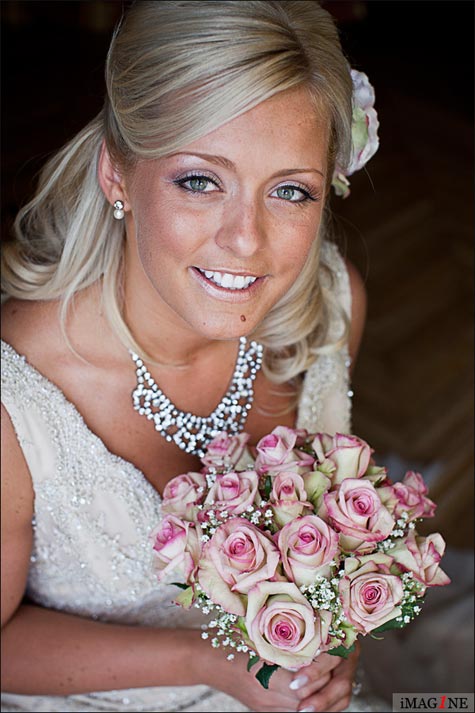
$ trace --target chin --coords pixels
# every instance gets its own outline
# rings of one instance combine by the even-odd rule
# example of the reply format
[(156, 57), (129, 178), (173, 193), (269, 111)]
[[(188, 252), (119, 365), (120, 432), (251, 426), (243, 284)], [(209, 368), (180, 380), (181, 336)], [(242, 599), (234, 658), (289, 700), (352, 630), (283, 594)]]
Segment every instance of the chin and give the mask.
[(210, 340), (233, 340), (243, 336), (249, 336), (255, 330), (259, 323), (255, 318), (245, 315), (246, 319), (241, 321), (241, 314), (232, 317), (230, 316), (223, 320), (211, 320), (193, 325), (196, 331), (203, 335), (206, 338)]

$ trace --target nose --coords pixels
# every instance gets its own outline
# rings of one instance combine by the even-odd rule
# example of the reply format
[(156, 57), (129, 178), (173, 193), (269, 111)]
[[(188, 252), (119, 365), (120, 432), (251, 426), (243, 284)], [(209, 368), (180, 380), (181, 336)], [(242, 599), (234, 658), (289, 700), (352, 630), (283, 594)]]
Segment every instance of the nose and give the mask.
[(239, 257), (246, 258), (251, 257), (263, 247), (266, 237), (263, 215), (257, 201), (235, 201), (234, 206), (228, 205), (224, 213), (222, 223), (216, 235), (216, 243), (223, 249)]

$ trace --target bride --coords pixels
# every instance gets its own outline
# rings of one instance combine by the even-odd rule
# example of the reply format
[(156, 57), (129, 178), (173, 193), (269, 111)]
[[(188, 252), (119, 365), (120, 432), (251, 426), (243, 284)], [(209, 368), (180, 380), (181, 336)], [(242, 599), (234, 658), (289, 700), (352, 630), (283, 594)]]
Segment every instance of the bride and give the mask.
[[(231, 663), (199, 637), (199, 616), (172, 606), (173, 587), (155, 580), (149, 536), (160, 518), (161, 493), (172, 476), (199, 468), (199, 451), (216, 429), (249, 431), (253, 444), (279, 424), (335, 433), (350, 431), (349, 367), (359, 348), (365, 313), (364, 288), (356, 270), (344, 262), (332, 241), (326, 203), (337, 165), (342, 181), (351, 156), (352, 80), (331, 16), (315, 2), (135, 2), (113, 37), (106, 68), (107, 96), (101, 113), (45, 167), (36, 196), (17, 216), (16, 242), (5, 247), (3, 277), (7, 299), (3, 307), (2, 430), (3, 684), (2, 711), (258, 711), (365, 710), (364, 701), (350, 700), (357, 662), (323, 654), (303, 672), (278, 670), (266, 691), (246, 669), (246, 656)], [(131, 395), (142, 380), (140, 362), (145, 364), (163, 408), (147, 413)], [(243, 406), (242, 415), (230, 407), (227, 394), (236, 389)]]

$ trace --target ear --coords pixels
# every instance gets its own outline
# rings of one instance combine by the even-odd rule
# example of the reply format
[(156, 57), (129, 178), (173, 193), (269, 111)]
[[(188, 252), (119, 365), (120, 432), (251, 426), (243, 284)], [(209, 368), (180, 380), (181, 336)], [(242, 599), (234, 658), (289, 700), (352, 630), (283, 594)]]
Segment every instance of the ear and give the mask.
[(124, 211), (130, 210), (130, 206), (123, 176), (113, 162), (104, 140), (103, 140), (98, 165), (98, 180), (104, 194), (109, 203), (113, 205), (117, 200), (121, 200), (124, 204)]

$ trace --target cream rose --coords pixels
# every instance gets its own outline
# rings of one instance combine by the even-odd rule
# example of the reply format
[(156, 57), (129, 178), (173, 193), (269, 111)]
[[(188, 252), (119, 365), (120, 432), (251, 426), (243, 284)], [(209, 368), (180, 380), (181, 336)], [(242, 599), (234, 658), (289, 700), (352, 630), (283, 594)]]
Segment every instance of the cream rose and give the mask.
[(277, 473), (283, 470), (289, 470), (296, 471), (300, 468), (307, 470), (311, 468), (315, 459), (310, 455), (296, 448), (296, 444), (302, 440), (302, 431), (297, 430), (282, 426), (278, 426), (268, 435), (262, 438), (258, 443), (256, 447), (257, 455), (255, 465), (257, 472), (262, 475), (269, 473)]
[(331, 613), (327, 611), (315, 611), (294, 583), (284, 582), (261, 582), (249, 591), (245, 624), (252, 647), (264, 662), (292, 668), (299, 668), (310, 663), (327, 644), (331, 619)]
[(205, 498), (204, 505), (205, 510), (211, 508), (218, 510), (225, 510), (231, 515), (237, 515), (245, 512), (247, 508), (255, 503), (258, 492), (258, 476), (256, 472), (252, 470), (246, 471), (218, 474), (214, 483)]
[(189, 473), (177, 476), (171, 479), (166, 485), (163, 492), (162, 505), (162, 511), (190, 521), (195, 521), (198, 511), (198, 506), (203, 500), (206, 487), (206, 479), (204, 473), (194, 472)]
[(382, 503), (375, 488), (371, 482), (356, 478), (347, 478), (335, 490), (323, 495), (324, 504), (319, 513), (326, 521), (327, 517), (335, 529), (340, 532), (340, 544), (343, 550), (350, 552), (364, 553), (374, 550), (375, 543), (385, 539), (393, 529), (395, 522), (388, 510)]
[(420, 473), (412, 471), (408, 471), (401, 482), (394, 483), (392, 487), (396, 500), (394, 511), (395, 516), (400, 517), (403, 512), (407, 513), (409, 520), (414, 520), (418, 518), (426, 518), (435, 516), (436, 504), (426, 496), (428, 489)]
[(404, 592), (400, 578), (390, 573), (390, 567), (393, 560), (390, 556), (380, 553), (358, 557), (350, 557), (345, 560), (345, 572), (339, 583), (339, 593), (345, 617), (360, 632), (366, 634), (400, 615), (402, 611), (400, 605), (402, 601)]
[(439, 565), (445, 551), (445, 542), (440, 533), (433, 533), (425, 537), (416, 535), (413, 530), (404, 540), (396, 541), (396, 545), (390, 552), (395, 561), (403, 570), (412, 572), (415, 578), (424, 585), (423, 595), (426, 586), (443, 586), (452, 582)]
[(252, 463), (252, 458), (247, 450), (246, 445), (250, 437), (248, 433), (242, 433), (235, 435), (230, 435), (223, 433), (214, 438), (208, 445), (206, 449), (206, 453), (201, 459), (204, 465), (218, 468), (231, 466), (236, 467), (240, 462), (243, 457)]
[(292, 521), (285, 525), (278, 534), (277, 543), (282, 556), (283, 568), (288, 578), (299, 586), (314, 584), (317, 575), (328, 577), (331, 571), (330, 564), (338, 553), (338, 534), (318, 516), (308, 515)]
[(306, 508), (311, 508), (311, 503), (308, 502), (303, 477), (295, 473), (284, 471), (273, 477), (272, 488), (269, 498), (269, 504), (273, 511), (275, 521), (279, 527), (281, 527), (302, 514)]
[(264, 533), (242, 518), (232, 518), (218, 527), (215, 533), (203, 549), (198, 578), (200, 585), (213, 602), (221, 605), (227, 611), (244, 617), (245, 611), (243, 596), (258, 582), (272, 578), (275, 574), (279, 561), (279, 552), (277, 547)]
[(330, 477), (333, 485), (337, 485), (347, 478), (361, 478), (365, 473), (370, 463), (371, 454), (374, 452), (367, 443), (356, 436), (340, 434), (336, 434), (333, 439), (332, 448), (326, 451), (325, 458), (329, 460), (336, 466)]
[(200, 555), (200, 544), (199, 533), (193, 524), (183, 520), (173, 515), (166, 515), (151, 535), (159, 582), (169, 573), (174, 572), (183, 576), (188, 585), (192, 580)]

